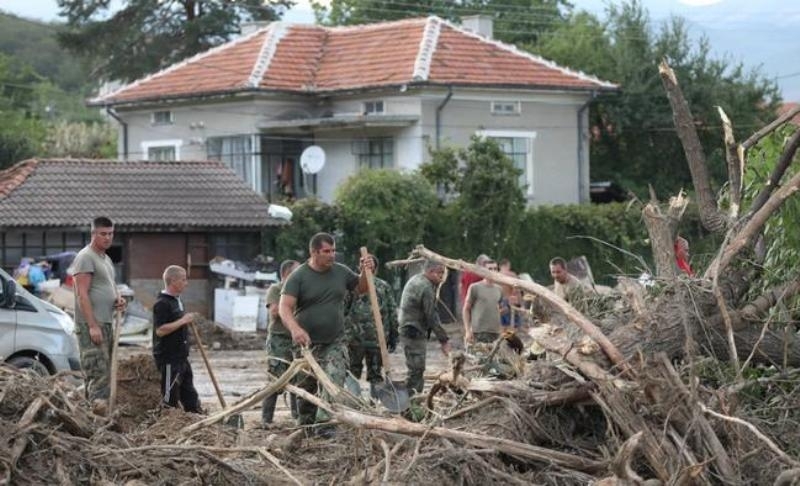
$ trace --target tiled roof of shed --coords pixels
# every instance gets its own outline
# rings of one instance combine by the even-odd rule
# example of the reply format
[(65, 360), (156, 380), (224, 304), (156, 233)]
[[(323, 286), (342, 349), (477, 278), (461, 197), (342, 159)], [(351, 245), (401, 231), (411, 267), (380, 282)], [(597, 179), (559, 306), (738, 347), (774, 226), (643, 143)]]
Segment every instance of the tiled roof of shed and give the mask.
[(577, 90), (614, 90), (616, 85), (579, 72), (570, 70), (506, 44), (479, 36), (437, 17), (431, 17), (346, 27), (326, 27), (275, 22), (262, 29), (197, 55), (91, 101), (99, 106), (167, 99), (231, 94), (236, 92), (277, 91), (313, 93), (385, 87), (406, 84), (453, 84), (467, 86), (499, 86), (524, 89)]
[(95, 216), (106, 215), (120, 227), (213, 228), (227, 229), (254, 228), (283, 224), (268, 216), (268, 202), (251, 189), (228, 168), (219, 162), (124, 162), (108, 160), (62, 159), (31, 159), (0, 172), (0, 227), (85, 227)]

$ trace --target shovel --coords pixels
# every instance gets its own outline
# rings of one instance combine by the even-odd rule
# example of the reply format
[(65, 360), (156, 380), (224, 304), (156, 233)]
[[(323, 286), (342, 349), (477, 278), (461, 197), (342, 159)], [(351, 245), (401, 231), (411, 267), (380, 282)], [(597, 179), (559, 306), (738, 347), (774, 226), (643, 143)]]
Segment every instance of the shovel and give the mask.
[[(382, 368), (384, 381), (375, 385), (375, 395), (385, 408), (393, 413), (399, 413), (409, 409), (409, 395), (407, 387), (404, 382), (390, 380), (391, 373), (389, 362), (389, 357), (378, 300), (373, 279), (372, 271), (367, 268), (362, 269), (366, 273), (371, 308), (376, 329), (381, 355)], [(365, 257), (369, 255), (366, 247), (361, 247), (361, 256)]]
[(116, 405), (117, 389), (117, 384), (118, 364), (119, 360), (118, 356), (119, 352), (119, 341), (122, 325), (122, 320), (121, 311), (115, 311), (114, 323), (114, 327), (112, 335), (112, 345), (110, 369), (110, 391), (106, 415), (110, 417)]
[[(194, 335), (197, 345), (212, 383), (223, 411), (227, 406), (220, 388), (214, 373), (212, 369), (199, 333), (194, 322), (190, 322), (190, 326)], [(243, 417), (239, 414), (234, 414), (225, 419), (225, 424), (237, 428), (244, 428), (244, 422)]]

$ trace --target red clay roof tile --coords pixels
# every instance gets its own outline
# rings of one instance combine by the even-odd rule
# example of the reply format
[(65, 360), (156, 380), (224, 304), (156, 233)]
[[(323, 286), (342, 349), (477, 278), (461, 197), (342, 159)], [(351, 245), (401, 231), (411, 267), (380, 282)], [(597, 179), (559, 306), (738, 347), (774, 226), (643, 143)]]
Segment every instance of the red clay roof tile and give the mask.
[(414, 83), (477, 85), (484, 86), (497, 85), (526, 88), (557, 89), (615, 89), (615, 85), (565, 68), (497, 41), (488, 40), (435, 17), (412, 19), (357, 26), (329, 28), (309, 25), (290, 25), (278, 22), (247, 36), (217, 47), (93, 100), (93, 104), (108, 105), (166, 98), (176, 98), (221, 94), (248, 90), (312, 92), (346, 90)]

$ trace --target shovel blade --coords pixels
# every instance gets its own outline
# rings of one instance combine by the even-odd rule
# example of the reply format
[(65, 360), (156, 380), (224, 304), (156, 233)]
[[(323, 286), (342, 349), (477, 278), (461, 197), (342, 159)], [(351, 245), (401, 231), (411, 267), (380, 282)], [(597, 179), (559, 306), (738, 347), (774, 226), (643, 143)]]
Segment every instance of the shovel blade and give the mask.
[(405, 383), (387, 380), (383, 382), (375, 385), (374, 392), (376, 397), (387, 410), (392, 413), (400, 413), (406, 411), (409, 407), (409, 394)]

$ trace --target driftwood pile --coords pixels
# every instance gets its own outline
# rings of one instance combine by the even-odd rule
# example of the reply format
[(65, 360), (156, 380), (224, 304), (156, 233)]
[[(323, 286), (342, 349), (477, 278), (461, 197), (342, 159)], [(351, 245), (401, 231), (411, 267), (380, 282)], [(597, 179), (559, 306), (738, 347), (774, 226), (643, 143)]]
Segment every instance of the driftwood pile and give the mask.
[[(800, 293), (800, 279), (790, 280), (753, 298), (752, 291), (760, 278), (764, 224), (800, 186), (800, 171), (783, 181), (800, 144), (800, 131), (794, 133), (760, 194), (743, 210), (742, 179), (747, 149), (800, 111), (791, 111), (737, 146), (723, 112), (730, 187), (725, 212), (716, 204), (691, 115), (670, 67), (661, 65), (662, 77), (690, 166), (704, 226), (725, 236), (724, 243), (704, 275), (692, 279), (676, 275), (672, 247), (677, 225), (688, 201), (680, 194), (664, 206), (654, 199), (642, 210), (653, 247), (656, 285), (646, 288), (626, 281), (600, 315), (576, 308), (542, 286), (441, 256), (421, 246), (411, 256), (438, 260), (453, 269), (470, 271), (532, 295), (551, 311), (554, 320), (535, 332), (535, 347), (547, 351), (537, 359), (521, 362), (505, 350), (494, 357), (516, 371), (514, 380), (499, 380), (486, 375), (487, 367), (455, 354), (451, 370), (438, 376), (426, 396), (415, 397), (412, 409), (405, 416), (388, 415), (375, 404), (333, 385), (309, 352), (258, 392), (214, 416), (204, 417), (151, 408), (157, 401), (158, 377), (148, 357), (121, 364), (119, 410), (110, 418), (97, 417), (83, 398), (64, 377), (44, 378), (0, 367), (0, 484), (440, 484), (664, 485), (709, 484), (800, 485), (800, 348), (794, 323), (775, 325), (767, 313)], [(258, 406), (265, 395), (284, 390), (300, 395), (327, 410), (337, 424), (333, 439), (286, 423), (269, 430), (252, 428), (238, 430), (222, 425), (227, 416)], [(328, 403), (293, 386), (295, 375), (312, 373), (333, 399)]]

